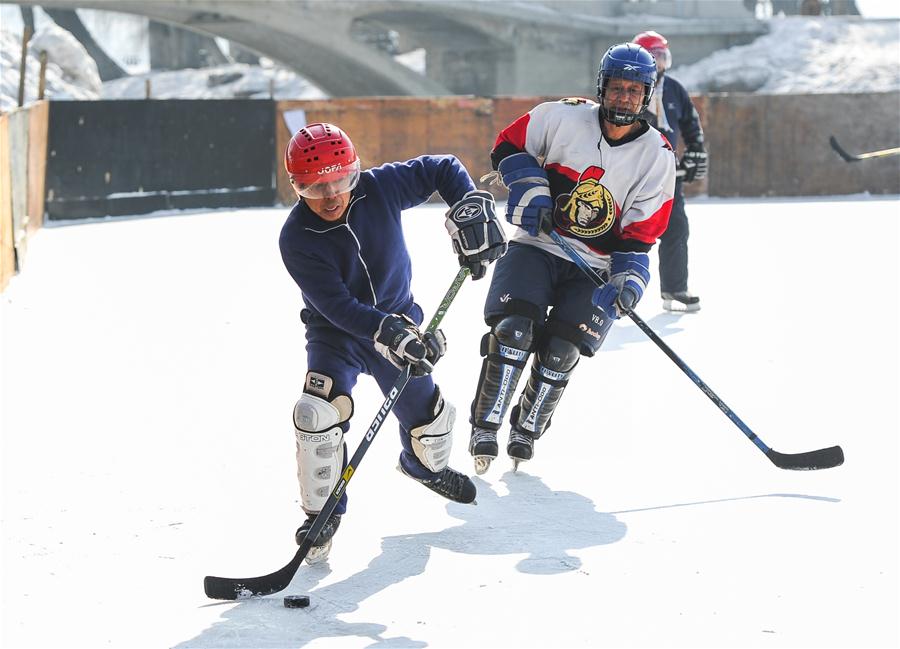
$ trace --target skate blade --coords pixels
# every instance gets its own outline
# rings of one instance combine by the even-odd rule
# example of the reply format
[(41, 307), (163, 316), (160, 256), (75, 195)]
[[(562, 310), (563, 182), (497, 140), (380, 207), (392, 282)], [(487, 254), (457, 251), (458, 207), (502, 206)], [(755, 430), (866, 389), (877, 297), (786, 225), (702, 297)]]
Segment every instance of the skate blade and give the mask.
[(325, 562), (328, 558), (332, 546), (332, 542), (330, 539), (325, 545), (319, 546), (312, 546), (304, 559), (308, 565), (313, 565)]
[(512, 470), (513, 472), (517, 472), (520, 463), (527, 461), (527, 460), (520, 458), (512, 458), (511, 456), (512, 464)]
[(474, 461), (475, 471), (477, 475), (482, 475), (487, 472), (494, 458), (490, 456), (475, 456)]
[(695, 312), (700, 310), (700, 303), (689, 305), (676, 301), (668, 300), (663, 300), (663, 309), (670, 312), (682, 313)]

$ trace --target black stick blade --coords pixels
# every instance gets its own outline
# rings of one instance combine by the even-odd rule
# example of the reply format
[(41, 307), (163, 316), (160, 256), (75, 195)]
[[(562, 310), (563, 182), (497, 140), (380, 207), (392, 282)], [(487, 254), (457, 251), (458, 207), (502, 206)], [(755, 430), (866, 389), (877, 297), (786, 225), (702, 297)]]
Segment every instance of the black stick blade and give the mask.
[(779, 468), (790, 470), (815, 470), (831, 468), (842, 465), (844, 461), (844, 455), (840, 445), (807, 452), (792, 454), (783, 454), (771, 449), (766, 452), (767, 457)]
[(836, 152), (847, 162), (855, 162), (860, 160), (860, 158), (856, 156), (850, 154), (840, 146), (834, 136), (830, 136), (830, 143), (832, 148)]
[(204, 577), (204, 589), (208, 598), (221, 600), (234, 600), (267, 595), (275, 593), (285, 589), (289, 585), (309, 549), (301, 546), (290, 563), (277, 571), (264, 576), (241, 579), (237, 579), (209, 576)]

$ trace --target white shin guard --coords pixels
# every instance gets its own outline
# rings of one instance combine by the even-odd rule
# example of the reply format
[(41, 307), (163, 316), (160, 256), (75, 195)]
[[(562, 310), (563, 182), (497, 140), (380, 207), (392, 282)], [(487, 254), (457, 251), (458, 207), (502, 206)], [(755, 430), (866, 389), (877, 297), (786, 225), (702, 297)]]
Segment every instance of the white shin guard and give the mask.
[(307, 513), (319, 512), (336, 484), (342, 468), (345, 450), (340, 424), (349, 420), (352, 413), (352, 401), (348, 396), (340, 395), (330, 402), (311, 394), (304, 393), (295, 405), (293, 414), (296, 442), (296, 454), (302, 506)]
[(416, 456), (426, 468), (434, 472), (439, 472), (448, 466), (452, 444), (452, 431), (455, 420), (455, 407), (438, 394), (436, 403), (434, 419), (430, 422), (414, 428), (410, 431), (412, 448)]

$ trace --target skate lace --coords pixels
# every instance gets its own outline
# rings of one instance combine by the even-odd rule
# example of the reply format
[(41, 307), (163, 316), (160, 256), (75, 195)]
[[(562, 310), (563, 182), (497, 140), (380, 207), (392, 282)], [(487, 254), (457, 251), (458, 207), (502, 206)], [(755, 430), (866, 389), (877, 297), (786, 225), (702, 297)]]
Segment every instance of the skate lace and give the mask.
[[(340, 515), (336, 514), (332, 514), (328, 519), (320, 531), (316, 541), (312, 544), (315, 548), (326, 544), (334, 535), (340, 520)], [(308, 534), (315, 521), (315, 516), (307, 518), (301, 526), (297, 533)]]
[(533, 448), (533, 441), (532, 437), (528, 435), (514, 429), (509, 432), (510, 434), (509, 439), (510, 443), (516, 443), (526, 445), (530, 448)]
[(439, 478), (432, 483), (433, 487), (446, 496), (457, 496), (461, 495), (468, 480), (466, 476), (449, 468), (445, 468), (441, 473)]
[(472, 444), (478, 444), (484, 442), (496, 442), (496, 434), (494, 431), (482, 429), (475, 429), (472, 435)]

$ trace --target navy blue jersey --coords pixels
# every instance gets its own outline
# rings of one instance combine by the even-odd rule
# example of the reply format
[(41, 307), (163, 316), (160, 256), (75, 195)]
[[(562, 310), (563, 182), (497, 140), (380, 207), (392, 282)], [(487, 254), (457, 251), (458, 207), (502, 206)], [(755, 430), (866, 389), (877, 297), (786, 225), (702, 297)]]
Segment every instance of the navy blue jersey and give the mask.
[(679, 137), (683, 137), (686, 145), (704, 142), (704, 137), (698, 114), (690, 98), (689, 94), (682, 84), (666, 74), (661, 81), (662, 89), (662, 102), (668, 124), (668, 128), (661, 124), (654, 113), (656, 94), (659, 90), (658, 86), (651, 100), (651, 104), (645, 115), (650, 123), (661, 131), (669, 141), (673, 148), (677, 149)]
[(328, 222), (320, 218), (301, 201), (294, 206), (282, 229), (279, 244), (285, 267), (301, 289), (304, 302), (314, 318), (323, 318), (334, 326), (362, 338), (371, 339), (386, 314), (409, 314), (420, 325), (423, 311), (415, 304), (410, 288), (411, 264), (401, 225), (401, 211), (423, 204), (436, 190), (448, 205), (454, 204), (475, 187), (472, 179), (457, 158), (451, 155), (436, 156), (422, 156), (400, 163), (391, 163), (363, 172), (353, 194), (345, 216), (340, 222)]

